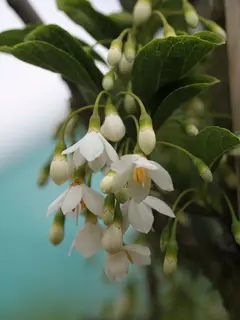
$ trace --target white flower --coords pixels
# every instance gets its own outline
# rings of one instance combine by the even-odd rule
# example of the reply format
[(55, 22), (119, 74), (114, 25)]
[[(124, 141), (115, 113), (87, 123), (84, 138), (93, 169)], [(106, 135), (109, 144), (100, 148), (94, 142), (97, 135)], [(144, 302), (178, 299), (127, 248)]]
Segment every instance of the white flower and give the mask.
[(69, 165), (66, 156), (60, 155), (55, 155), (51, 163), (50, 170), (50, 175), (52, 179), (56, 184), (60, 185), (64, 183), (68, 180), (69, 176)]
[(146, 127), (140, 128), (138, 139), (139, 146), (143, 152), (147, 155), (148, 155), (152, 152), (155, 147), (156, 143), (156, 135), (151, 125), (150, 127)]
[(73, 160), (75, 165), (80, 166), (74, 161), (78, 161), (78, 164), (82, 162), (86, 159), (89, 165), (94, 171), (98, 171), (104, 167), (105, 163), (112, 162), (116, 161), (118, 159), (118, 155), (115, 150), (107, 140), (103, 137), (101, 133), (93, 130), (86, 133), (84, 137), (72, 146), (65, 150), (62, 154), (69, 154), (74, 152), (74, 156)]
[(149, 248), (141, 245), (135, 244), (130, 245), (124, 245), (117, 253), (111, 254), (107, 253), (105, 272), (108, 278), (113, 281), (119, 281), (123, 279), (128, 273), (129, 266), (129, 262), (140, 265), (148, 265), (151, 263), (151, 259), (150, 255), (151, 255)]
[(134, 5), (133, 16), (133, 20), (136, 25), (140, 25), (144, 23), (150, 18), (152, 11), (152, 9), (151, 4), (149, 0), (138, 0), (135, 6)]
[(107, 73), (103, 78), (102, 83), (102, 87), (103, 85), (104, 90), (108, 91), (112, 89), (113, 89), (115, 80), (114, 72), (111, 71)]
[(132, 62), (129, 62), (126, 58), (124, 54), (123, 54), (120, 61), (118, 65), (119, 69), (119, 71), (123, 74), (130, 73), (132, 69), (133, 64), (133, 60)]
[(104, 198), (101, 194), (92, 189), (88, 187), (83, 183), (81, 184), (73, 184), (66, 190), (48, 207), (47, 216), (48, 216), (54, 211), (61, 209), (64, 214), (70, 213), (74, 210), (81, 205), (84, 207), (86, 206), (91, 212), (99, 216), (103, 215)]
[(102, 248), (106, 250), (108, 252), (112, 254), (118, 252), (121, 248), (123, 244), (123, 233), (120, 226), (115, 225), (114, 223), (108, 227), (104, 233), (104, 234), (101, 241)]
[(175, 216), (171, 208), (163, 201), (155, 197), (151, 196), (147, 196), (142, 202), (138, 203), (132, 199), (126, 203), (122, 207), (122, 211), (127, 213), (129, 221), (133, 228), (142, 233), (147, 233), (151, 230), (154, 219), (153, 215), (152, 210), (153, 209), (161, 213), (170, 217), (175, 217)]
[(124, 186), (128, 183), (129, 195), (138, 203), (144, 200), (149, 194), (151, 186), (151, 179), (163, 190), (172, 191), (173, 187), (172, 180), (168, 172), (159, 164), (153, 161), (151, 161), (142, 156), (135, 154), (130, 155), (126, 155), (121, 157), (121, 159), (112, 164), (111, 169), (116, 172), (113, 182), (112, 191), (116, 193)]
[(120, 116), (116, 113), (111, 113), (105, 117), (103, 125), (101, 127), (101, 132), (104, 137), (109, 140), (113, 142), (117, 142), (121, 140), (124, 136), (126, 131), (125, 126)]
[(77, 235), (72, 244), (68, 254), (70, 256), (74, 247), (86, 258), (88, 258), (95, 254), (97, 251), (101, 249), (101, 240), (103, 232), (102, 228), (98, 223), (86, 222), (86, 224), (81, 228), (77, 234)]

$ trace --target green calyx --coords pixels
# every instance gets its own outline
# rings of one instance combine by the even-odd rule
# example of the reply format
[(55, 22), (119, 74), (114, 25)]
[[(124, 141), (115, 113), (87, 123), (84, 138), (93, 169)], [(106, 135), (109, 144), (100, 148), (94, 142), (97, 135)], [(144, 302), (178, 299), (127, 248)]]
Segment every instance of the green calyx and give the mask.
[(105, 225), (107, 226), (111, 225), (114, 221), (115, 211), (115, 199), (114, 194), (110, 193), (105, 197), (104, 204), (104, 211), (103, 218), (102, 218)]
[(65, 216), (62, 211), (61, 208), (56, 214), (54, 220), (54, 222), (53, 223), (61, 226), (64, 227), (65, 221)]
[(78, 168), (74, 168), (73, 173), (73, 180), (77, 180), (82, 183), (84, 181), (85, 173), (85, 165), (79, 167)]
[(105, 107), (105, 116), (109, 116), (111, 114), (118, 114), (116, 107), (113, 105), (111, 99), (109, 99)]
[(67, 156), (65, 155), (62, 155), (62, 153), (66, 148), (66, 145), (63, 139), (59, 139), (59, 140), (56, 145), (56, 147), (55, 145), (54, 155), (57, 156), (61, 155), (65, 157)]
[(93, 130), (98, 132), (99, 130), (100, 132), (100, 127), (101, 123), (100, 118), (98, 112), (95, 112), (95, 110), (90, 118), (89, 123), (89, 129), (88, 129), (89, 131)]
[(152, 129), (152, 120), (150, 116), (147, 112), (143, 112), (145, 113), (142, 113), (139, 119), (140, 130), (143, 129), (151, 127)]

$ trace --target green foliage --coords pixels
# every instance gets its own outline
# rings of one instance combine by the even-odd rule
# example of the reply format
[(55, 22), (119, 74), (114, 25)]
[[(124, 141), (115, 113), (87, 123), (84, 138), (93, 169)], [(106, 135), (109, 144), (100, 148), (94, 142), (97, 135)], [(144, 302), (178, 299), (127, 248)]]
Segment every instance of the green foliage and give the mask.
[(87, 0), (57, 0), (57, 4), (59, 9), (63, 11), (74, 21), (81, 26), (90, 34), (97, 40), (109, 39), (113, 39), (117, 37), (122, 29), (121, 24), (122, 23), (118, 24), (117, 20), (106, 16), (96, 11)]
[[(171, 114), (183, 104), (192, 98), (200, 93), (218, 82), (216, 78), (210, 76), (204, 75), (197, 75), (195, 76), (189, 77), (172, 84), (164, 88), (164, 90), (159, 90), (153, 98), (151, 103), (153, 111), (152, 114), (154, 127), (157, 129), (166, 121)], [(153, 107), (157, 104), (157, 108)]]
[(161, 39), (155, 39), (141, 49), (135, 61), (133, 69), (132, 79), (134, 92), (142, 98), (146, 102), (148, 102), (152, 95), (156, 93), (159, 89), (165, 85), (182, 78), (197, 64), (218, 45), (223, 43), (221, 38), (209, 32), (195, 34), (194, 36), (184, 36), (172, 37)]
[(23, 42), (27, 34), (36, 28), (36, 25), (29, 25), (22, 29), (14, 29), (5, 31), (1, 33), (0, 34), (0, 48), (3, 46), (13, 46), (21, 42)]

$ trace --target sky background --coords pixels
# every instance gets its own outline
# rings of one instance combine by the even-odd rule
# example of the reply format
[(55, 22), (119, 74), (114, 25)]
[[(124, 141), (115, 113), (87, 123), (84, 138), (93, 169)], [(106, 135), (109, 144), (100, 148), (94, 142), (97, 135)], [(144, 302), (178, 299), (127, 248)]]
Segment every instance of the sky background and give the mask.
[[(44, 145), (54, 131), (55, 126), (64, 118), (67, 112), (69, 93), (68, 89), (58, 75), (31, 65), (25, 63), (13, 57), (0, 52), (0, 151), (0, 168), (10, 163), (18, 160), (21, 156), (39, 146)], [(29, 0), (45, 23), (54, 23), (59, 25), (78, 37), (91, 44), (95, 43), (94, 39), (79, 26), (73, 22), (62, 12), (58, 10), (54, 0)], [(0, 32), (10, 29), (17, 28), (22, 28), (24, 25), (21, 20), (7, 4), (5, 0), (0, 0)], [(91, 4), (101, 12), (108, 13), (120, 10), (119, 1), (112, 0), (91, 0)], [(98, 46), (96, 50), (104, 57), (105, 50)]]

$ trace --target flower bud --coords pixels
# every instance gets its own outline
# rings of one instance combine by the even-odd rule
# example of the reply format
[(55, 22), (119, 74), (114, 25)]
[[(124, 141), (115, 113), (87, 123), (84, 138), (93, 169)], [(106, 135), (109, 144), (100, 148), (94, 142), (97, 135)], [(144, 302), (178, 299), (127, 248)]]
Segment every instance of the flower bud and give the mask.
[(171, 230), (170, 226), (172, 226), (168, 223), (164, 228), (162, 231), (162, 233), (160, 239), (160, 248), (163, 253), (166, 250), (169, 240), (171, 234)]
[(124, 54), (127, 61), (131, 63), (134, 61), (136, 54), (136, 44), (134, 40), (130, 35), (129, 38), (126, 42), (124, 46)]
[(191, 124), (186, 124), (184, 128), (186, 133), (191, 136), (195, 136), (198, 135), (199, 131), (197, 127), (195, 125)]
[(225, 41), (227, 38), (227, 36), (225, 30), (222, 29), (218, 24), (213, 21), (203, 18), (201, 18), (201, 21), (206, 28), (211, 31), (223, 38)]
[(128, 94), (126, 94), (124, 98), (124, 108), (126, 112), (126, 113), (130, 114), (134, 114), (136, 111), (137, 110), (136, 105), (135, 99), (130, 95)]
[(125, 126), (121, 118), (118, 114), (116, 109), (115, 106), (110, 103), (108, 103), (105, 108), (105, 117), (103, 125), (101, 127), (101, 132), (104, 137), (109, 140), (113, 142), (117, 142), (121, 140), (124, 136), (126, 131)]
[(53, 159), (50, 166), (50, 175), (52, 179), (56, 184), (60, 185), (64, 183), (68, 180), (69, 176), (69, 167), (66, 155), (62, 155), (62, 153), (66, 148), (64, 141), (59, 141), (56, 146)]
[(120, 73), (125, 74), (130, 73), (132, 69), (133, 63), (134, 62), (131, 62), (127, 61), (127, 60), (124, 54), (123, 54), (119, 63), (118, 66)]
[(111, 66), (115, 66), (120, 62), (122, 55), (122, 40), (118, 38), (114, 40), (113, 40), (111, 44), (110, 48), (108, 52), (107, 58), (108, 62)]
[(212, 173), (208, 166), (201, 160), (199, 158), (195, 158), (194, 161), (193, 161), (196, 166), (199, 173), (201, 177), (204, 181), (210, 183), (208, 182), (212, 182), (213, 178)]
[(115, 211), (115, 199), (114, 194), (111, 193), (106, 196), (104, 202), (104, 211), (102, 219), (105, 225), (109, 226), (109, 225), (113, 223), (114, 219)]
[(172, 275), (175, 271), (177, 267), (177, 258), (178, 246), (176, 241), (171, 239), (167, 246), (167, 250), (164, 258), (163, 269), (163, 271), (167, 277), (171, 277)]
[(238, 245), (240, 245), (240, 222), (238, 220), (234, 220), (236, 221), (233, 221), (232, 226), (232, 232), (235, 240)]
[(199, 22), (199, 18), (197, 13), (193, 5), (192, 5), (186, 0), (184, 0), (183, 3), (183, 7), (185, 20), (186, 22), (191, 28), (195, 29), (197, 26)]
[(140, 128), (138, 136), (138, 142), (139, 146), (143, 152), (147, 155), (148, 155), (152, 152), (155, 147), (156, 143), (156, 138), (154, 130), (153, 130), (151, 117), (146, 113), (140, 116), (140, 118), (139, 123), (140, 121)]
[(166, 38), (169, 37), (176, 37), (176, 34), (174, 28), (169, 25), (170, 24), (165, 24), (164, 29), (164, 35)]
[(121, 248), (123, 244), (123, 234), (121, 229), (122, 228), (115, 224), (111, 224), (106, 230), (102, 238), (101, 243), (102, 247), (108, 252), (113, 254), (114, 253), (118, 252)]
[(45, 185), (48, 181), (50, 169), (50, 161), (48, 161), (41, 170), (40, 173), (38, 181), (38, 186), (41, 187)]
[(129, 188), (125, 187), (123, 188), (118, 192), (115, 194), (115, 196), (117, 200), (118, 201), (122, 204), (123, 204), (129, 200), (129, 196), (128, 189)]
[(104, 89), (104, 90), (108, 91), (113, 89), (115, 80), (115, 76), (113, 70), (110, 70), (103, 78), (102, 85)]
[(133, 12), (133, 18), (134, 24), (138, 26), (144, 23), (150, 18), (152, 11), (151, 1), (149, 0), (138, 0), (134, 7)]
[(57, 245), (61, 243), (64, 238), (64, 229), (65, 217), (62, 212), (63, 211), (59, 210), (56, 215), (54, 219), (53, 223), (50, 229), (49, 235), (49, 239), (52, 244), (56, 246)]
[(111, 192), (112, 185), (116, 172), (115, 172), (111, 170), (110, 170), (101, 181), (100, 185), (100, 189), (103, 193), (107, 194)]

